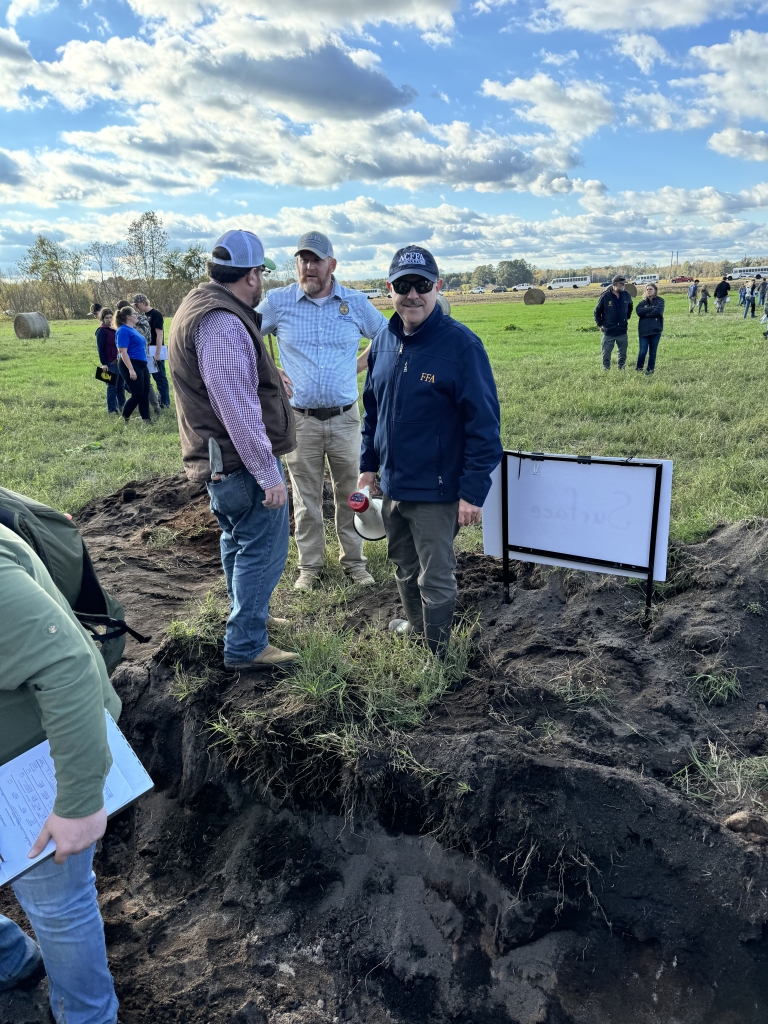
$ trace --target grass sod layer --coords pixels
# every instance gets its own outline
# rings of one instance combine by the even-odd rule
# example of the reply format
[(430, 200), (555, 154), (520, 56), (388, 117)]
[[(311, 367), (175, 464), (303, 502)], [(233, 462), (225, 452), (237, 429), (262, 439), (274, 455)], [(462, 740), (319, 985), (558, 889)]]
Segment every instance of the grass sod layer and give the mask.
[[(438, 661), (420, 644), (367, 623), (358, 629), (349, 624), (351, 605), (362, 589), (348, 581), (338, 563), (338, 542), (329, 523), (323, 586), (307, 592), (292, 589), (299, 562), (292, 538), (286, 570), (272, 598), (271, 613), (288, 621), (289, 625), (270, 629), (270, 641), (281, 647), (299, 652), (301, 660), (285, 674), (275, 673), (276, 686), (248, 701), (248, 707), (223, 707), (209, 724), (212, 744), (259, 779), (279, 788), (284, 783), (287, 758), (296, 761), (296, 748), (302, 752), (302, 777), (314, 776), (320, 789), (336, 783), (334, 776), (315, 770), (317, 764), (334, 762), (341, 771), (351, 772), (360, 757), (383, 753), (404, 770), (417, 775), (423, 767), (408, 757), (402, 744), (402, 733), (423, 723), (445, 692), (463, 677), (473, 649), (472, 635), (477, 617), (463, 617), (455, 627), (446, 661)], [(208, 681), (208, 663), (220, 660), (228, 608), (222, 585), (185, 617), (172, 623), (169, 631), (176, 662), (173, 689), (180, 702), (195, 696)], [(365, 544), (368, 566), (379, 585), (390, 581), (394, 572), (383, 542)]]
[[(454, 314), (482, 337), (494, 368), (502, 409), (502, 437), (507, 448), (612, 456), (668, 457), (675, 461), (671, 536), (686, 543), (702, 538), (719, 523), (768, 514), (768, 409), (764, 400), (768, 378), (768, 347), (757, 319), (744, 321), (734, 301), (723, 316), (688, 314), (685, 296), (667, 296), (667, 314), (654, 377), (647, 377), (632, 370), (637, 356), (636, 320), (631, 321), (628, 369), (622, 374), (600, 370), (600, 333), (584, 330), (592, 325), (593, 299), (551, 300), (539, 307), (499, 303), (454, 307)], [(3, 484), (70, 512), (93, 498), (111, 493), (129, 480), (178, 471), (181, 465), (178, 435), (173, 411), (146, 431), (138, 421), (125, 428), (119, 419), (106, 417), (103, 385), (92, 378), (96, 360), (93, 321), (52, 323), (50, 339), (19, 342), (9, 322), (0, 324), (0, 448)], [(462, 535), (463, 547), (478, 543), (480, 531)]]

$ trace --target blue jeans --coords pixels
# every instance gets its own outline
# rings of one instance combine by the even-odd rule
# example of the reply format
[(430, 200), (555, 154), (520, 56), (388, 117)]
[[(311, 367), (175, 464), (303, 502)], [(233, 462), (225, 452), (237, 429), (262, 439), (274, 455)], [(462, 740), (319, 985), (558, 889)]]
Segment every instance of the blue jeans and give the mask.
[(658, 346), (661, 336), (661, 332), (653, 334), (639, 337), (639, 351), (636, 369), (639, 371), (643, 370), (647, 354), (648, 360), (647, 373), (653, 373), (655, 368), (656, 354)]
[(0, 916), (0, 987), (22, 979), (34, 969), (41, 951), (48, 977), (51, 1007), (56, 1021), (68, 1024), (116, 1024), (118, 1003), (107, 961), (103, 924), (98, 905), (92, 862), (94, 847), (78, 855), (70, 856), (63, 865), (56, 865), (50, 857), (13, 883), (13, 889), (37, 936), (39, 948), (10, 920)]
[[(262, 504), (265, 493), (246, 468), (242, 468), (221, 479), (207, 483), (211, 509), (222, 530), (220, 542), (222, 560), (231, 607), (224, 640), (224, 660), (227, 665), (244, 665), (258, 656), (268, 645), (266, 625), (271, 595), (281, 576), (288, 553), (289, 521), (288, 503), (276, 509), (268, 509)], [(282, 465), (278, 458), (279, 473), (284, 480)]]
[(107, 412), (112, 413), (121, 412), (125, 402), (125, 387), (123, 379), (119, 371), (119, 362), (115, 361), (106, 364), (110, 372), (117, 374), (117, 382), (113, 385), (107, 385), (106, 394)]
[(170, 396), (169, 387), (164, 360), (155, 360), (156, 370), (152, 375), (156, 385), (158, 393), (160, 408), (170, 407)]
[(747, 318), (748, 314), (751, 308), (751, 314), (754, 319), (755, 315), (755, 297), (748, 295), (745, 300), (745, 308), (743, 318)]

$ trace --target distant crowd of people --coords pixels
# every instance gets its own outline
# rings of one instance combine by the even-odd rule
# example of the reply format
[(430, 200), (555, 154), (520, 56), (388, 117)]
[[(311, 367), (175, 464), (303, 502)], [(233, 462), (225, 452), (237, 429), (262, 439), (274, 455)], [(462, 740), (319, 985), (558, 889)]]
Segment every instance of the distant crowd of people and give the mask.
[(151, 421), (151, 412), (157, 415), (170, 406), (170, 392), (165, 364), (167, 358), (163, 315), (153, 307), (146, 295), (138, 293), (133, 296), (133, 302), (119, 300), (114, 311), (95, 302), (91, 313), (101, 323), (95, 332), (100, 368), (112, 374), (114, 379), (107, 385), (106, 403), (108, 414), (121, 415), (127, 423), (137, 406), (143, 422), (148, 425)]
[[(626, 290), (626, 278), (619, 274), (614, 277), (611, 285), (601, 295), (594, 310), (594, 320), (602, 332), (602, 366), (605, 371), (610, 370), (613, 347), (617, 348), (619, 369), (623, 370), (626, 364), (628, 344), (628, 322), (634, 310), (632, 298)], [(643, 299), (638, 303), (637, 310), (639, 343), (636, 370), (651, 376), (655, 370), (657, 349), (663, 332), (665, 304), (655, 284), (650, 283), (645, 286)], [(708, 300), (714, 296), (716, 313), (723, 314), (732, 286), (725, 274), (711, 293), (706, 285), (695, 279), (688, 287), (689, 313), (708, 313)], [(759, 274), (739, 286), (739, 306), (744, 306), (744, 318), (756, 316), (756, 306), (766, 306), (766, 295), (768, 291), (768, 280)]]

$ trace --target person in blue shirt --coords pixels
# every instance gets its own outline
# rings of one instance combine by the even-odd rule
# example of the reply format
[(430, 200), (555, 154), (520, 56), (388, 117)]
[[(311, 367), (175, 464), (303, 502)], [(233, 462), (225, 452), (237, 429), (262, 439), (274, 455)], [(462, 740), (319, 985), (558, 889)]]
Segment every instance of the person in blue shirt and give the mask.
[(375, 487), (377, 471), (381, 473), (382, 509), (389, 556), (396, 565), (396, 582), (407, 619), (392, 621), (390, 629), (423, 635), (432, 653), (444, 657), (450, 635), (456, 597), (454, 539), (460, 527), (480, 522), (483, 504), (491, 487), (491, 473), (501, 460), (500, 411), (492, 370), (481, 340), (465, 326), (442, 312), (436, 296), (442, 284), (434, 256), (424, 247), (411, 245), (397, 251), (390, 266), (387, 286), (396, 313), (375, 337), (371, 349), (363, 395), (364, 412), (358, 488)]
[(149, 395), (150, 379), (147, 366), (147, 353), (146, 338), (136, 329), (137, 313), (131, 306), (124, 306), (115, 312), (115, 323), (117, 327), (116, 340), (120, 361), (120, 371), (127, 389), (131, 396), (126, 402), (123, 409), (123, 415), (126, 425), (134, 409), (138, 406), (141, 417), (146, 426), (150, 424)]
[(352, 582), (369, 587), (376, 581), (366, 568), (362, 539), (354, 530), (354, 515), (347, 502), (356, 486), (360, 445), (360, 426), (357, 374), (367, 369), (368, 347), (358, 356), (361, 337), (371, 340), (388, 321), (361, 292), (340, 286), (333, 275), (337, 265), (331, 241), (319, 231), (308, 231), (298, 240), (296, 254), (297, 283), (269, 290), (258, 308), (263, 335), (277, 333), (283, 380), (296, 415), (297, 447), (285, 459), (291, 477), (296, 540), (299, 557), (299, 575), (294, 587), (308, 591), (318, 582), (325, 558), (325, 534), (322, 503), (326, 457), (334, 492), (336, 530), (340, 546), (340, 564)]

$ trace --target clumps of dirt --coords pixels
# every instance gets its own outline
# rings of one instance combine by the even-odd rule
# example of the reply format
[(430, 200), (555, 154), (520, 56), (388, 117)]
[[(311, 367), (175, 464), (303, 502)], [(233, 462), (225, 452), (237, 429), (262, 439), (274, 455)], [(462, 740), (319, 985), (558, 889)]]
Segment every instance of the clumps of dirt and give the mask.
[[(155, 781), (155, 791), (111, 823), (98, 858), (99, 887), (123, 1021), (291, 1024), (336, 1024), (340, 1021), (415, 1024), (648, 1024), (661, 1020), (685, 1024), (763, 1024), (768, 1013), (764, 979), (768, 954), (768, 816), (761, 797), (768, 782), (768, 706), (764, 686), (768, 524), (750, 523), (719, 529), (706, 543), (675, 548), (669, 584), (659, 588), (650, 622), (645, 620), (643, 587), (625, 580), (517, 563), (511, 604), (503, 604), (499, 563), (478, 555), (461, 555), (458, 570), (462, 605), (478, 609), (482, 623), (470, 668), (423, 726), (396, 736), (399, 758), (359, 757), (342, 779), (324, 787), (303, 771), (299, 737), (281, 736), (285, 754), (280, 777), (252, 777), (217, 745), (212, 725), (221, 707), (265, 708), (277, 682), (264, 674), (225, 675), (217, 655), (183, 665), (165, 639), (142, 649), (131, 642), (113, 680), (125, 703), (120, 724)], [(216, 549), (185, 534), (206, 523), (204, 493), (177, 478), (133, 485), (137, 496), (126, 504), (120, 494), (88, 508), (81, 522), (102, 576), (140, 621), (167, 622), (190, 597), (201, 596), (221, 579)], [(390, 584), (351, 600), (346, 622), (361, 624), (397, 607)], [(8, 1021), (43, 1021), (39, 992), (0, 997)], [(706, 703), (692, 681), (701, 676), (737, 678), (739, 686), (720, 703)], [(167, 528), (168, 548), (150, 548), (142, 531)], [(163, 559), (163, 600), (150, 564)], [(339, 766), (330, 747), (324, 769), (331, 778)]]

